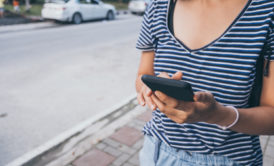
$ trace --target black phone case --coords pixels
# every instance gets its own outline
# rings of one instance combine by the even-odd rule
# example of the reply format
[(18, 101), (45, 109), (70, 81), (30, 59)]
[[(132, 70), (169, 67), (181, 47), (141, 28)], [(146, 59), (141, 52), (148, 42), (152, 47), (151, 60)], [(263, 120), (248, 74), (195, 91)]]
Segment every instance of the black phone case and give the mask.
[(143, 75), (141, 78), (144, 83), (153, 91), (157, 91), (157, 90), (162, 92), (169, 96), (179, 100), (188, 101), (193, 101), (193, 98), (194, 94), (190, 84), (186, 82), (177, 80), (175, 80), (164, 78), (148, 75)]

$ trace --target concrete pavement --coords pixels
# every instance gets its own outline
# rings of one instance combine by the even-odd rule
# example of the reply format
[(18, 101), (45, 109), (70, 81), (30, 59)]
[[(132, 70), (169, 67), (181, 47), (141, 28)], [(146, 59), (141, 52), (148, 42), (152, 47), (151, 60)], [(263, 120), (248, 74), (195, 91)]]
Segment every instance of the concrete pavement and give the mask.
[(264, 164), (264, 166), (274, 166), (274, 136), (261, 136), (261, 138), (260, 136), (261, 144), (264, 156), (263, 160)]
[(143, 141), (143, 134), (141, 131), (146, 121), (150, 119), (151, 115), (151, 111), (147, 110), (147, 111), (133, 118), (131, 121), (115, 131), (113, 134), (94, 145), (91, 149), (68, 165), (66, 166), (139, 166), (139, 162), (138, 153), (142, 147)]

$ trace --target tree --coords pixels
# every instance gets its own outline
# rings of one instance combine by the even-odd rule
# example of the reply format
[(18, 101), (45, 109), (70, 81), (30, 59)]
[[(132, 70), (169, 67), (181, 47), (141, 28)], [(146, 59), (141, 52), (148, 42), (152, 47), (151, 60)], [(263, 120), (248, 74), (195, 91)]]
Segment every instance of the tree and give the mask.
[(28, 13), (30, 9), (31, 8), (30, 1), (31, 0), (25, 0), (25, 9)]

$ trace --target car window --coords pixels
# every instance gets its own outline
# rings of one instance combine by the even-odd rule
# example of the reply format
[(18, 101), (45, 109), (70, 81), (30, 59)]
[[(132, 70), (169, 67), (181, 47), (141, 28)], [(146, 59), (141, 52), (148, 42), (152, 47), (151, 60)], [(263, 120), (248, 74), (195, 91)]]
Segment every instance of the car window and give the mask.
[(79, 0), (79, 3), (84, 4), (98, 4), (100, 3), (96, 0)]
[(91, 2), (91, 0), (79, 0), (79, 3), (84, 4), (90, 4)]
[(44, 2), (49, 3), (66, 3), (70, 1), (68, 0), (47, 0)]
[(93, 3), (91, 4), (99, 4), (99, 1), (95, 0), (90, 1)]

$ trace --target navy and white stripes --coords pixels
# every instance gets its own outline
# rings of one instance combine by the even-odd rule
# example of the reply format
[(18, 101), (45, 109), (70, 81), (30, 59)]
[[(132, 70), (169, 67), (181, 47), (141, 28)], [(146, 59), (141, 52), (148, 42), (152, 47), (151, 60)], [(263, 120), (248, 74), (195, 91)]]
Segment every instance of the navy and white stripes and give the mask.
[[(136, 47), (141, 50), (146, 51), (155, 50), (154, 68), (156, 75), (160, 72), (165, 72), (172, 74), (178, 71), (182, 71), (184, 75), (182, 79), (192, 84), (193, 91), (208, 91), (212, 93), (217, 101), (225, 105), (231, 105), (240, 108), (244, 108), (248, 107), (248, 100), (252, 87), (254, 79), (256, 61), (260, 54), (269, 55), (271, 60), (274, 60), (274, 0), (250, 0), (242, 12), (220, 37), (214, 41), (200, 49), (192, 50), (176, 39), (169, 31), (167, 21), (169, 4), (168, 0), (154, 0), (145, 13), (139, 38)], [(253, 136), (235, 132), (229, 130), (223, 131), (213, 124), (209, 124), (202, 122), (191, 124), (178, 124), (172, 121), (159, 111), (154, 111), (152, 120), (148, 122), (144, 128), (144, 132), (160, 139), (167, 144), (173, 147), (199, 153), (208, 154), (224, 155), (244, 165), (262, 165), (262, 154), (258, 136)], [(263, 50), (265, 44), (267, 45), (267, 49)]]

